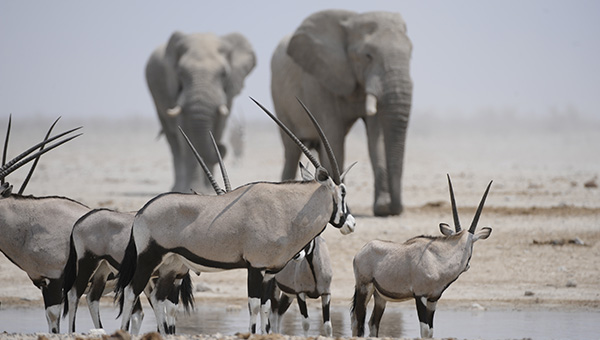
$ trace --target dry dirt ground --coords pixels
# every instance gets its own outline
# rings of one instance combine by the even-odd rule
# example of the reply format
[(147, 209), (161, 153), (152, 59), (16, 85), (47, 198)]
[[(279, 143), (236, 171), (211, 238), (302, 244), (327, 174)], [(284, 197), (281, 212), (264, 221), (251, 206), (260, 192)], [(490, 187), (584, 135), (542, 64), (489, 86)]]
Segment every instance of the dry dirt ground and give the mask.
[[(356, 232), (345, 237), (329, 226), (324, 233), (331, 254), (334, 273), (332, 303), (347, 306), (353, 293), (352, 257), (365, 243), (376, 238), (400, 242), (421, 234), (438, 235), (438, 222), (451, 222), (446, 173), (451, 174), (463, 225), (468, 225), (485, 187), (490, 180), (494, 182), (479, 224), (494, 228), (490, 238), (476, 243), (470, 268), (445, 293), (438, 306), (470, 307), (475, 303), (486, 308), (544, 308), (600, 310), (600, 190), (597, 186), (600, 182), (600, 130), (597, 124), (573, 124), (567, 120), (556, 123), (528, 122), (515, 127), (503, 124), (501, 120), (483, 120), (474, 125), (465, 121), (458, 123), (422, 118), (412, 120), (407, 143), (403, 188), (404, 213), (397, 217), (373, 218), (371, 210), (373, 192), (371, 174), (363, 126), (357, 125), (347, 140), (346, 162), (359, 161), (347, 177), (348, 199), (357, 220)], [(155, 195), (168, 190), (172, 183), (170, 156), (165, 139), (156, 140), (159, 128), (153, 117), (112, 121), (61, 121), (60, 129), (84, 124), (83, 136), (43, 158), (27, 192), (36, 196), (53, 195), (67, 196), (93, 207), (106, 207), (124, 211), (136, 210)], [(282, 150), (277, 129), (274, 124), (265, 121), (245, 125), (243, 134), (244, 146), (237, 157), (232, 149), (232, 132), (224, 140), (231, 147), (226, 162), (233, 187), (254, 181), (277, 181), (281, 170)], [(193, 280), (206, 291), (196, 292), (196, 300), (204, 302), (246, 304), (246, 273), (242, 269), (227, 272), (203, 274)], [(2, 256), (0, 260), (0, 306), (24, 305), (42, 309), (41, 295), (24, 273)], [(51, 119), (24, 121), (17, 116), (13, 118), (13, 139), (10, 150), (21, 150), (42, 136)], [(26, 172), (20, 171), (10, 176), (11, 183), (19, 184)], [(40, 332), (46, 329), (45, 320), (40, 319)], [(5, 333), (0, 338), (13, 338)]]

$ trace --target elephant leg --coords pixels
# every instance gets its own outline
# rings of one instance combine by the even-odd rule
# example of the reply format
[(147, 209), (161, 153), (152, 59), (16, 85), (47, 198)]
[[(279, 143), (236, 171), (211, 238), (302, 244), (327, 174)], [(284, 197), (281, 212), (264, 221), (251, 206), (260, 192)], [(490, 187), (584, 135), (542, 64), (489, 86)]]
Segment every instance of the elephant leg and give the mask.
[(375, 116), (365, 118), (365, 122), (368, 140), (368, 149), (374, 177), (374, 198), (373, 211), (376, 216), (385, 216), (390, 214), (391, 197), (388, 186), (388, 174), (386, 162), (384, 139), (384, 135), (382, 129), (379, 119)]

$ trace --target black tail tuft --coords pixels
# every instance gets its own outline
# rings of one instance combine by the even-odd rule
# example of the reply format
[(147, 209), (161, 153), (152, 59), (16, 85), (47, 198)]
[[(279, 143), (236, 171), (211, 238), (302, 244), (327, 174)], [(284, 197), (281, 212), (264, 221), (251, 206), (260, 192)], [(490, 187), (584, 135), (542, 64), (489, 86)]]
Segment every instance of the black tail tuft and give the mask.
[(358, 290), (355, 287), (354, 295), (353, 295), (351, 304), (350, 309), (351, 314), (354, 313), (356, 307), (356, 303)]
[(180, 298), (186, 312), (189, 312), (194, 309), (194, 305), (193, 286), (189, 271), (183, 278), (182, 283), (180, 289)]
[(133, 229), (126, 249), (124, 257), (121, 263), (119, 271), (117, 284), (115, 288), (115, 301), (119, 299), (119, 312), (118, 317), (122, 314), (124, 299), (124, 295), (123, 293), (126, 286), (132, 281), (134, 274), (136, 270), (137, 262), (137, 251), (135, 243), (133, 236)]
[(69, 256), (67, 262), (63, 271), (63, 300), (64, 304), (63, 311), (63, 317), (67, 316), (69, 309), (68, 299), (67, 294), (73, 287), (76, 279), (77, 271), (77, 256), (73, 240), (73, 236), (71, 233), (70, 240), (70, 245)]

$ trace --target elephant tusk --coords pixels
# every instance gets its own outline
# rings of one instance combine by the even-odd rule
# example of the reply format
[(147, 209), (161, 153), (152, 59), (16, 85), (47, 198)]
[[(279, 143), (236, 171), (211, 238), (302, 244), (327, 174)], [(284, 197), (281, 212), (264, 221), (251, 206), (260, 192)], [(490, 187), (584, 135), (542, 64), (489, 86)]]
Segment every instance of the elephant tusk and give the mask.
[(367, 93), (365, 107), (367, 116), (372, 116), (376, 114), (377, 112), (377, 97), (371, 93)]
[(173, 116), (178, 116), (181, 112), (182, 111), (181, 106), (178, 105), (173, 108), (167, 109), (167, 114), (170, 116), (175, 117)]
[(226, 116), (229, 114), (229, 110), (226, 105), (223, 104), (218, 107), (218, 111), (221, 115)]

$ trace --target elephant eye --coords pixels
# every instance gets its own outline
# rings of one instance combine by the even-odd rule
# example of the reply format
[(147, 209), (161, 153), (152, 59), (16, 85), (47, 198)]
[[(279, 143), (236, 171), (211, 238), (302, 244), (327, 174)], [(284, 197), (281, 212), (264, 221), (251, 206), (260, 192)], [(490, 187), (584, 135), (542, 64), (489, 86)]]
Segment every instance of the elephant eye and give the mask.
[(373, 56), (369, 53), (365, 53), (367, 54), (365, 55), (367, 60), (370, 62), (373, 60)]

